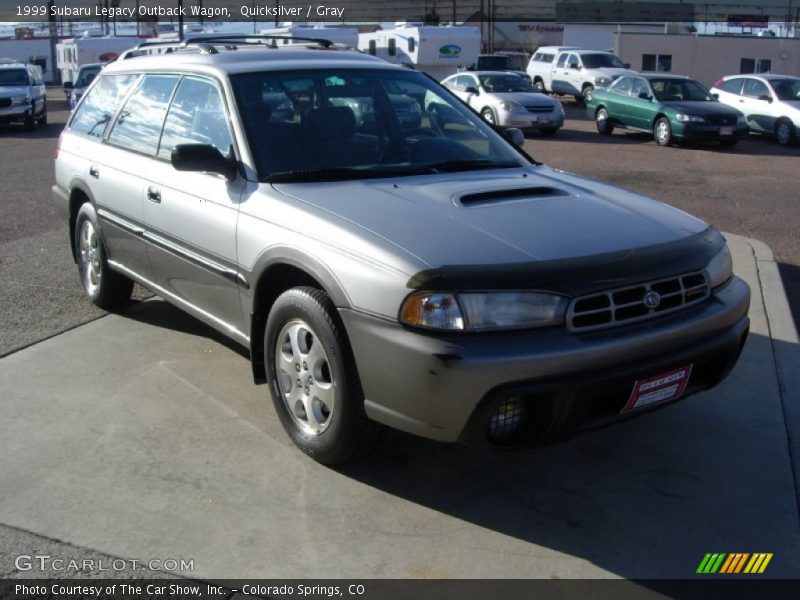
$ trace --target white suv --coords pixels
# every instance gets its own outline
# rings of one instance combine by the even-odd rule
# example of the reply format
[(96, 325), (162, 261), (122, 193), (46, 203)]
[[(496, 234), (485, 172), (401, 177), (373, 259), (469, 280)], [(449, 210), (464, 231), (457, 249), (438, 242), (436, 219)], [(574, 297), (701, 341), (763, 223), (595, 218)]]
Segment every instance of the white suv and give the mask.
[(791, 76), (772, 74), (726, 76), (717, 81), (710, 91), (717, 96), (720, 102), (735, 108), (746, 115), (751, 131), (775, 136), (780, 144), (789, 145), (797, 141), (800, 128), (800, 78)]
[(47, 120), (46, 91), (39, 66), (27, 64), (7, 62), (0, 64), (0, 123), (22, 122), (28, 130), (34, 129), (37, 123), (45, 124)]

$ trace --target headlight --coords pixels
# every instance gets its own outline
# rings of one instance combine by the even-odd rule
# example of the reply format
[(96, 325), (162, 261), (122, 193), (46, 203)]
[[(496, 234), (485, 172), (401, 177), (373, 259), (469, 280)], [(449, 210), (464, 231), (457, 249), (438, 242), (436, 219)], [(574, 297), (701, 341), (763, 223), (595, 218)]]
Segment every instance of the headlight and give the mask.
[(705, 120), (702, 116), (696, 115), (684, 114), (680, 113), (676, 115), (676, 119), (680, 122), (705, 122)]
[(567, 298), (551, 294), (534, 292), (480, 292), (462, 293), (457, 295), (436, 293), (421, 292), (412, 295), (405, 301), (401, 310), (400, 319), (404, 324), (435, 329), (481, 331), (535, 328), (563, 323), (567, 304)]
[(733, 273), (733, 268), (731, 255), (727, 245), (714, 256), (705, 268), (705, 272), (709, 285), (712, 290), (719, 287), (728, 281), (731, 277)]
[(21, 95), (23, 96), (18, 96), (12, 97), (12, 103), (18, 105), (30, 103), (31, 99), (29, 95)]
[(357, 106), (360, 111), (364, 113), (372, 113), (374, 112), (373, 105), (371, 102), (361, 102), (357, 104)]
[(611, 82), (612, 81), (608, 78), (604, 77), (597, 77), (594, 81), (596, 86), (603, 87), (607, 87)]

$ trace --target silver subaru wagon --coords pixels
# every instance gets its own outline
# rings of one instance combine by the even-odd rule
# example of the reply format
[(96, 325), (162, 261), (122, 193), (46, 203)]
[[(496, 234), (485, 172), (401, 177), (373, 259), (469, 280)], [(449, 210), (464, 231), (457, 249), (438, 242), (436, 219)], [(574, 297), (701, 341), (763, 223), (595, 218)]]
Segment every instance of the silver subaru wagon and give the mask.
[[(547, 443), (575, 432), (646, 412), (720, 383), (736, 362), (748, 332), (749, 288), (732, 273), (731, 257), (722, 236), (704, 222), (654, 200), (550, 168), (533, 160), (511, 141), (519, 131), (500, 133), (443, 87), (421, 73), (317, 40), (278, 48), (266, 38), (194, 40), (157, 55), (152, 47), (131, 52), (102, 71), (80, 102), (60, 138), (55, 165), (54, 200), (69, 229), (71, 247), (86, 294), (98, 306), (110, 310), (127, 302), (136, 281), (249, 349), (255, 381), (267, 383), (279, 418), (296, 445), (319, 462), (335, 464), (370, 448), (383, 424), (440, 441), (509, 447)], [(419, 118), (405, 118), (411, 102)]]

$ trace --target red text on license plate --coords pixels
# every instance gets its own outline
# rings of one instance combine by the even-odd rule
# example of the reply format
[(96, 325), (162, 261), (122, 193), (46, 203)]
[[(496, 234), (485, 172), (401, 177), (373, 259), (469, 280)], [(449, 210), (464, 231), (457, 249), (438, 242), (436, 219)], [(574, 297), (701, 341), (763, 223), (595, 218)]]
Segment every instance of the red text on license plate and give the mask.
[(624, 413), (659, 403), (665, 402), (679, 398), (685, 392), (692, 370), (692, 364), (650, 377), (636, 381), (626, 406), (619, 412)]

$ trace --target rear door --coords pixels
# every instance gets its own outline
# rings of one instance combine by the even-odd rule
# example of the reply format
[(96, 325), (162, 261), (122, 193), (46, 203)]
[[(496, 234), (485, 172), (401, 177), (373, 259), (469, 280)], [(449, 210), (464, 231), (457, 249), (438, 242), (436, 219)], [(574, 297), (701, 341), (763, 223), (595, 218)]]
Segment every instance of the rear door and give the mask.
[(766, 84), (758, 79), (749, 77), (745, 78), (740, 101), (740, 106), (745, 107), (740, 109), (747, 117), (748, 123), (753, 130), (772, 132), (774, 129), (776, 118), (772, 115), (773, 109), (774, 97)]
[(627, 111), (628, 107), (629, 94), (631, 89), (632, 77), (620, 77), (613, 85), (608, 88), (604, 98), (607, 110), (611, 118), (616, 122), (624, 126), (631, 125), (631, 118)]
[(554, 93), (564, 94), (571, 93), (569, 89), (567, 61), (569, 54), (568, 52), (561, 52), (558, 56), (551, 70), (551, 83), (549, 87)]
[[(652, 90), (648, 81), (643, 77), (630, 77), (631, 83), (631, 88), (629, 94), (629, 103), (628, 107), (629, 119), (629, 126), (647, 130), (651, 129), (657, 111)], [(646, 94), (647, 98), (642, 97)]]
[(149, 255), (155, 280), (160, 287), (205, 313), (225, 329), (244, 338), (244, 322), (239, 295), (236, 241), (236, 230), (243, 179), (239, 178), (231, 182), (221, 175), (213, 173), (176, 171), (170, 161), (173, 149), (180, 144), (200, 144), (213, 146), (225, 156), (235, 156), (235, 146), (229, 124), (229, 113), (222, 88), (214, 79), (195, 76), (184, 76), (179, 83), (166, 116), (156, 156), (147, 172), (147, 181), (142, 188)]

